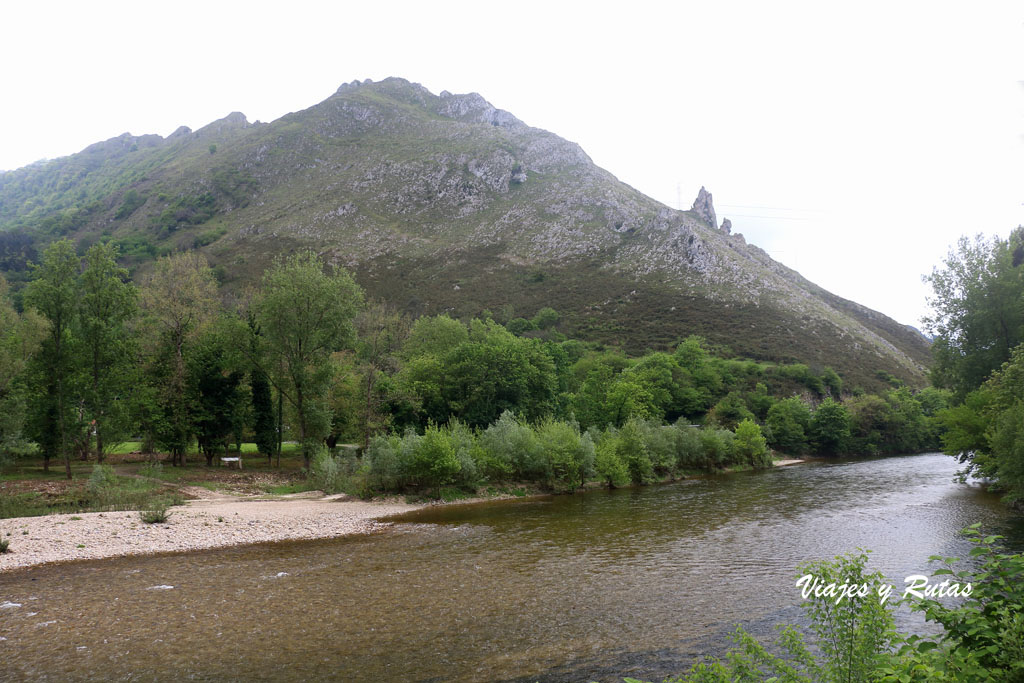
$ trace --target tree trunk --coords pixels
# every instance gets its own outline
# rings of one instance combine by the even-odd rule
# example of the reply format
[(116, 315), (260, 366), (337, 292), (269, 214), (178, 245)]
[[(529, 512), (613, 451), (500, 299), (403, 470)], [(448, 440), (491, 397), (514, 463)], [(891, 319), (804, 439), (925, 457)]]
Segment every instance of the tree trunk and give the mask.
[(277, 458), (276, 466), (280, 469), (280, 460), (283, 447), (283, 395), (279, 389), (278, 394), (278, 437), (277, 450), (276, 454)]

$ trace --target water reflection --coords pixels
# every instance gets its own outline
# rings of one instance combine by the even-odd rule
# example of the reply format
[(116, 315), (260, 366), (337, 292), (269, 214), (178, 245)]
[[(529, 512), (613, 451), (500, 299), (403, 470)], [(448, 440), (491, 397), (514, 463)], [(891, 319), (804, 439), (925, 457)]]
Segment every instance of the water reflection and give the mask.
[(421, 511), (410, 515), (394, 531), (374, 537), (270, 545), (171, 556), (101, 561), (24, 571), (0, 577), (0, 598), (23, 606), (0, 611), (0, 652), (14, 677), (41, 680), (141, 679), (364, 680), (619, 680), (629, 674), (652, 678), (685, 668), (696, 654), (719, 649), (723, 635), (741, 621), (754, 633), (770, 634), (775, 623), (799, 619), (799, 596), (793, 585), (797, 565), (860, 547), (873, 549), (872, 562), (899, 588), (905, 575), (927, 571), (929, 554), (966, 554), (957, 530), (977, 520), (1021, 543), (1023, 526), (992, 497), (975, 487), (951, 483), (956, 462), (937, 455), (822, 464), (695, 480), (649, 488)]

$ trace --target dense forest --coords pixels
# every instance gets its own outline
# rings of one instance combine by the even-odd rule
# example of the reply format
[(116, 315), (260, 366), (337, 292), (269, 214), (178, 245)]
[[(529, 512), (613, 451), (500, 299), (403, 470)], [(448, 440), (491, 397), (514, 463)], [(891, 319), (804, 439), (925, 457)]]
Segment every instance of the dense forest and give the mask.
[(311, 252), (280, 259), (265, 273), (259, 288), (227, 298), (202, 255), (184, 251), (159, 259), (151, 275), (138, 286), (129, 281), (113, 244), (94, 244), (81, 255), (68, 239), (50, 244), (16, 299), (2, 286), (0, 354), (0, 443), (4, 460), (41, 456), (45, 469), (58, 460), (70, 475), (72, 457), (102, 461), (109, 446), (130, 438), (142, 440), (144, 452), (165, 454), (171, 465), (181, 465), (194, 449), (212, 465), (217, 457), (250, 441), (268, 458), (280, 455), (282, 441), (298, 442), (308, 473), (327, 490), (379, 491), (468, 489), (495, 482), (533, 482), (547, 490), (570, 491), (595, 480), (614, 486), (672, 478), (690, 471), (771, 465), (770, 449), (790, 455), (889, 454), (937, 449), (951, 392), (944, 389), (913, 390), (880, 372), (892, 388), (880, 395), (847, 388), (833, 369), (742, 360), (693, 336), (680, 340), (673, 350), (629, 357), (613, 347), (567, 338), (559, 332), (559, 312), (545, 307), (526, 318), (507, 310), (460, 321), (444, 315), (411, 319), (380, 303), (368, 302), (349, 272), (329, 268)]

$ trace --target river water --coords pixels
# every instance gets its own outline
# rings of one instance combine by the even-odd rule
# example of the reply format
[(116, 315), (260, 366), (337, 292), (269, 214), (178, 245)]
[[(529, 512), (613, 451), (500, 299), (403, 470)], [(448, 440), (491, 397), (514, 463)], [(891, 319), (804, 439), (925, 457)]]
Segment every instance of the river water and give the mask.
[[(956, 461), (942, 454), (808, 464), (769, 471), (731, 474), (643, 488), (425, 510), (405, 516), (392, 530), (373, 536), (78, 563), (0, 574), (0, 680), (121, 680), (566, 681), (614, 681), (631, 674), (652, 680), (685, 669), (699, 653), (721, 654), (725, 637), (738, 623), (763, 639), (770, 638), (777, 623), (800, 621), (800, 594), (794, 584), (799, 564), (861, 548), (873, 549), (871, 566), (880, 569), (899, 592), (906, 574), (928, 573), (930, 554), (965, 555), (969, 547), (956, 533), (974, 521), (1005, 535), (1016, 549), (1024, 547), (1023, 522), (977, 485), (953, 483)], [(907, 630), (924, 628), (904, 613), (898, 623)]]

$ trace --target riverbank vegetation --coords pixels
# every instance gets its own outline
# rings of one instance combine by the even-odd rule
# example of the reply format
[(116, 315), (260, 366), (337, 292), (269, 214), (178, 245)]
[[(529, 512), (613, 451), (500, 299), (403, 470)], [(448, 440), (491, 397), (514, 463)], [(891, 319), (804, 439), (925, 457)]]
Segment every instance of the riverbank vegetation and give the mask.
[[(697, 662), (684, 676), (667, 678), (666, 683), (754, 683), (768, 680), (792, 683), (871, 681), (898, 683), (945, 681), (1007, 682), (1024, 680), (1024, 623), (1019, 610), (1024, 601), (1024, 555), (1002, 552), (998, 536), (982, 537), (977, 524), (965, 531), (972, 543), (973, 568), (966, 568), (959, 558), (932, 557), (941, 566), (933, 572), (933, 582), (972, 586), (970, 596), (954, 602), (944, 597), (909, 595), (898, 601), (942, 628), (938, 635), (924, 637), (895, 631), (892, 611), (897, 603), (896, 590), (889, 601), (881, 602), (877, 588), (886, 584), (881, 573), (866, 571), (868, 556), (862, 552), (803, 566), (799, 572), (819, 578), (822, 585), (870, 587), (866, 594), (854, 593), (841, 600), (826, 593), (811, 593), (803, 605), (815, 646), (809, 647), (798, 627), (782, 626), (776, 646), (769, 649), (739, 627), (732, 638), (736, 646), (723, 659)], [(633, 679), (625, 679), (627, 683), (641, 683)]]
[(950, 407), (937, 413), (943, 432), (943, 449), (966, 464), (964, 472), (992, 481), (995, 487), (1005, 493), (1008, 502), (1017, 506), (1024, 504), (1024, 228), (1017, 228), (1007, 239), (976, 237), (973, 241), (963, 237), (940, 269), (936, 268), (928, 279), (933, 289), (931, 304), (936, 313), (926, 322), (935, 336), (935, 364), (932, 371), (933, 384), (952, 391), (953, 401)]
[(196, 451), (207, 466), (250, 443), (271, 464), (281, 465), (282, 444), (293, 440), (311, 481), (325, 489), (359, 493), (464, 490), (525, 482), (547, 491), (571, 491), (593, 482), (614, 486), (676, 478), (689, 472), (770, 466), (773, 452), (791, 455), (889, 454), (934, 450), (942, 433), (937, 415), (947, 407), (950, 391), (909, 388), (889, 376), (890, 390), (868, 395), (829, 368), (742, 359), (693, 335), (668, 348), (631, 358), (613, 347), (570, 339), (559, 332), (559, 312), (545, 307), (526, 318), (507, 310), (461, 321), (442, 315), (413, 319), (380, 303), (368, 302), (349, 274), (308, 253), (280, 259), (266, 272), (261, 287), (230, 299), (221, 294), (216, 273), (193, 251), (160, 258), (148, 278), (137, 285), (129, 281), (113, 244), (96, 244), (80, 255), (69, 240), (51, 243), (26, 286), (14, 295), (0, 282), (0, 467), (39, 461), (44, 474), (58, 461), (70, 480), (79, 461), (101, 464), (118, 443), (138, 438), (141, 452), (160, 454), (173, 469), (185, 465)]

